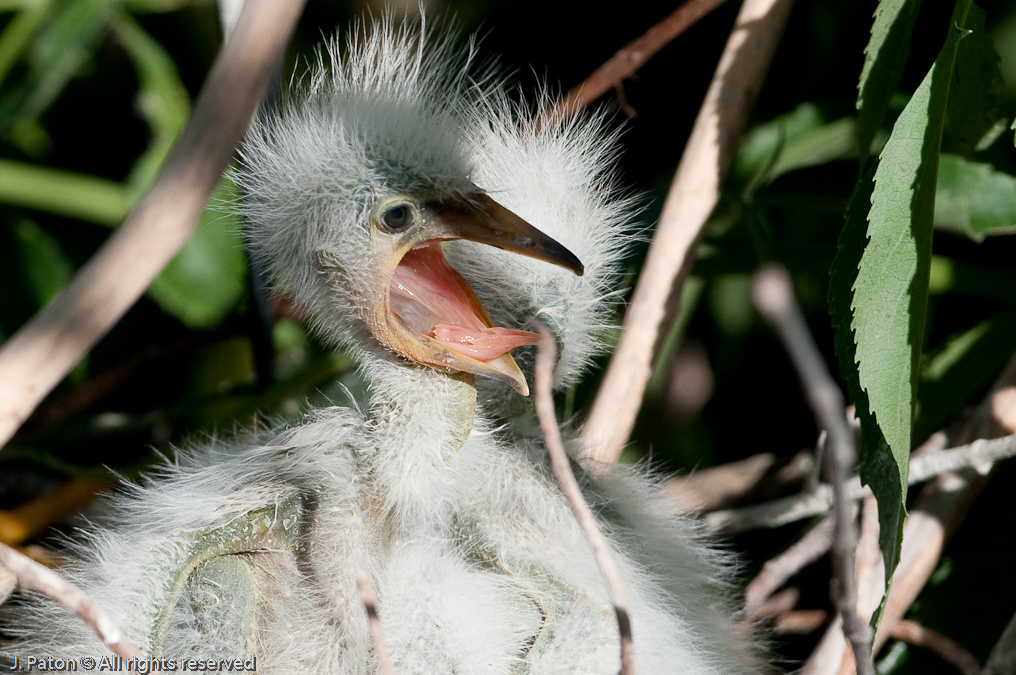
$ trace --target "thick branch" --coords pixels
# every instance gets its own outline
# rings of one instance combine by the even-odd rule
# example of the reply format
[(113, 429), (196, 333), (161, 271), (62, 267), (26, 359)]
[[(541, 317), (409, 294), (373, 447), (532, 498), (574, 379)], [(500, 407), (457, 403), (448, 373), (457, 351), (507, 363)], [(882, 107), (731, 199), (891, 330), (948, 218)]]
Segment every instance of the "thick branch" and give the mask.
[(633, 427), (651, 371), (651, 365), (668, 298), (679, 291), (692, 266), (702, 230), (718, 200), (721, 187), (754, 102), (788, 16), (792, 0), (745, 0), (723, 53), (672, 184), (625, 321), (624, 333), (612, 358), (586, 426), (580, 457), (591, 471), (598, 464), (616, 461)]

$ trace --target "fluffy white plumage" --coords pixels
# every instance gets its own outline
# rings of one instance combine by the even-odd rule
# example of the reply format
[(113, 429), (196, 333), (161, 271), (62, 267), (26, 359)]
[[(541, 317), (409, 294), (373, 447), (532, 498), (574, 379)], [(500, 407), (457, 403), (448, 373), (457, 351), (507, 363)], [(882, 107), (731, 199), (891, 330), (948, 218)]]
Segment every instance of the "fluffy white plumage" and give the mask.
[[(496, 70), (471, 66), (472, 51), (424, 28), (383, 19), (352, 31), (343, 50), (336, 41), (313, 70), (306, 91), (252, 128), (243, 150), (242, 184), (249, 200), (250, 239), (284, 289), (304, 308), (322, 336), (357, 353), (372, 391), (364, 410), (336, 407), (318, 410), (297, 426), (196, 449), (140, 486), (127, 487), (81, 544), (69, 575), (115, 617), (145, 652), (174, 658), (258, 656), (259, 672), (364, 675), (378, 670), (354, 579), (361, 568), (375, 580), (380, 615), (398, 674), (614, 674), (618, 668), (617, 626), (593, 557), (547, 468), (544, 448), (513, 424), (527, 402), (500, 382), (479, 380), (478, 385), (408, 360), (378, 343), (363, 320), (367, 299), (377, 293), (369, 248), (374, 204), (394, 195), (469, 193), (478, 188), (574, 252), (585, 265), (584, 277), (540, 261), (470, 242), (445, 243), (446, 255), (479, 296), (497, 326), (522, 327), (534, 314), (551, 327), (562, 346), (556, 382), (572, 383), (598, 349), (618, 257), (630, 238), (622, 226), (633, 205), (619, 196), (610, 174), (615, 144), (597, 117), (545, 123), (536, 131), (531, 110), (511, 104)], [(692, 524), (675, 518), (651, 481), (619, 471), (585, 487), (614, 549), (630, 592), (637, 667), (641, 673), (695, 675), (760, 672), (747, 638), (738, 632), (727, 600), (722, 558), (703, 545)], [(78, 657), (105, 652), (90, 631), (63, 609), (41, 599), (12, 619), (23, 639), (11, 653)], [(527, 373), (532, 356), (523, 348), (517, 357)], [(546, 109), (546, 96), (532, 110)]]

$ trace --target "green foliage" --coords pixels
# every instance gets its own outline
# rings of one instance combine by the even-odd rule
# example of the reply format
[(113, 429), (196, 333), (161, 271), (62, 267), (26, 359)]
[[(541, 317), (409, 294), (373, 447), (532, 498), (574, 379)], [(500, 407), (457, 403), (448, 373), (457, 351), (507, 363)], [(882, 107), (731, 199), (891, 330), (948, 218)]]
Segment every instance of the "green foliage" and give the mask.
[(1001, 79), (998, 62), (999, 58), (985, 29), (985, 13), (976, 5), (972, 5), (964, 26), (968, 32), (962, 38), (962, 43), (956, 55), (952, 81), (949, 92), (943, 142), (943, 149), (966, 156), (992, 141), (1005, 123), (999, 110)]
[(855, 119), (843, 118), (830, 122), (826, 122), (818, 107), (811, 103), (803, 103), (789, 113), (758, 126), (745, 136), (739, 148), (733, 171), (735, 177), (750, 183), (756, 188), (762, 184), (769, 183), (783, 175), (797, 170), (826, 164), (834, 160), (856, 156), (856, 137), (858, 132)]
[(888, 108), (907, 59), (912, 32), (920, 6), (920, 0), (879, 0), (871, 30), (871, 36), (865, 51), (865, 59), (858, 86), (857, 107), (859, 111), (858, 147), (863, 157), (867, 157), (872, 142)]
[(964, 236), (980, 243), (986, 236), (1016, 233), (1016, 177), (996, 170), (989, 164), (971, 161), (957, 155), (943, 154), (940, 161), (934, 219), (936, 228)]
[[(1000, 77), (995, 53), (984, 31), (984, 13), (968, 0), (957, 1), (944, 47), (895, 123), (874, 170), (861, 178), (850, 206), (830, 280), (830, 304), (841, 370), (862, 424), (860, 463), (862, 481), (871, 486), (879, 502), (880, 540), (888, 580), (899, 559), (906, 504), (908, 463), (914, 436), (931, 267), (933, 224), (977, 239), (1010, 231), (1014, 178), (994, 171), (991, 166), (940, 153), (944, 143), (961, 152), (975, 152), (999, 128), (997, 108)], [(868, 146), (884, 114), (903, 66), (917, 4), (883, 0), (877, 12), (859, 86), (861, 148)], [(1011, 320), (1004, 316), (953, 339), (926, 365), (922, 417), (926, 427), (943, 421), (961, 393), (971, 395), (1000, 362), (996, 357), (985, 370), (971, 367), (967, 361), (983, 362), (988, 344), (996, 349)]]

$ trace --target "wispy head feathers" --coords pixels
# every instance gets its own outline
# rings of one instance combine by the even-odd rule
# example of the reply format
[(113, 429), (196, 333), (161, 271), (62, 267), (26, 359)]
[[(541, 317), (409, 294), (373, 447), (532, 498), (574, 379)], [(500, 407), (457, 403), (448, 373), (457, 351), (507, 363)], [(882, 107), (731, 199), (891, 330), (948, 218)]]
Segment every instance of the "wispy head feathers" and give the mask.
[[(242, 150), (243, 169), (238, 179), (247, 196), (245, 207), (253, 249), (266, 261), (280, 289), (293, 295), (325, 338), (366, 355), (394, 359), (371, 338), (358, 312), (376, 290), (366, 287), (370, 212), (376, 200), (399, 194), (431, 195), (480, 189), (570, 249), (585, 263), (586, 275), (581, 278), (552, 265), (462, 241), (447, 246), (449, 260), (475, 289), (496, 324), (521, 328), (534, 316), (551, 327), (563, 345), (558, 384), (570, 383), (598, 349), (616, 275), (616, 261), (629, 240), (620, 228), (632, 209), (631, 201), (619, 197), (612, 171), (616, 143), (598, 115), (570, 121), (546, 120), (536, 130), (535, 116), (551, 104), (545, 92), (531, 106), (515, 102), (507, 95), (511, 85), (494, 65), (477, 65), (471, 42), (463, 46), (445, 26), (435, 29), (426, 22), (400, 23), (388, 18), (350, 30), (344, 42), (332, 40), (296, 90), (276, 113), (256, 121)], [(338, 269), (341, 285), (322, 273), (322, 253)]]

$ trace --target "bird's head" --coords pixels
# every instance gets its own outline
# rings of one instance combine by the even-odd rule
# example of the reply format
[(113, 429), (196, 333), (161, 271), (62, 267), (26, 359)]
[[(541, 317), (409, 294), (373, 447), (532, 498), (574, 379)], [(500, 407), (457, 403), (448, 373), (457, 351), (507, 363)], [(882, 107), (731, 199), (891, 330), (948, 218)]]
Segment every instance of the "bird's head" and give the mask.
[(502, 205), (473, 182), (478, 158), (473, 146), (476, 111), (486, 105), (467, 73), (470, 57), (446, 39), (430, 38), (424, 46), (426, 31), (387, 24), (351, 38), (343, 55), (335, 43), (329, 47), (330, 64), (313, 70), (307, 90), (254, 124), (242, 151), (244, 168), (240, 175), (253, 248), (326, 338), (363, 353), (395, 354), (416, 364), (505, 381), (523, 395), (529, 394), (525, 377), (509, 350), (536, 343), (535, 335), (518, 325), (496, 325), (470, 283), (447, 262), (442, 242), (468, 240), (564, 268), (580, 276), (584, 265), (566, 247)]
[[(495, 325), (469, 283), (447, 262), (440, 242), (454, 240), (469, 240), (559, 265), (581, 276), (584, 266), (569, 250), (498, 203), (476, 187), (466, 194), (450, 193), (430, 196), (404, 194), (378, 201), (369, 214), (369, 253), (357, 273), (363, 275), (361, 290), (369, 300), (361, 307), (360, 316), (379, 343), (418, 364), (502, 380), (524, 395), (529, 394), (526, 379), (509, 350), (537, 342), (534, 332)], [(349, 264), (333, 251), (318, 251), (319, 262), (326, 276), (340, 286), (349, 276)]]

